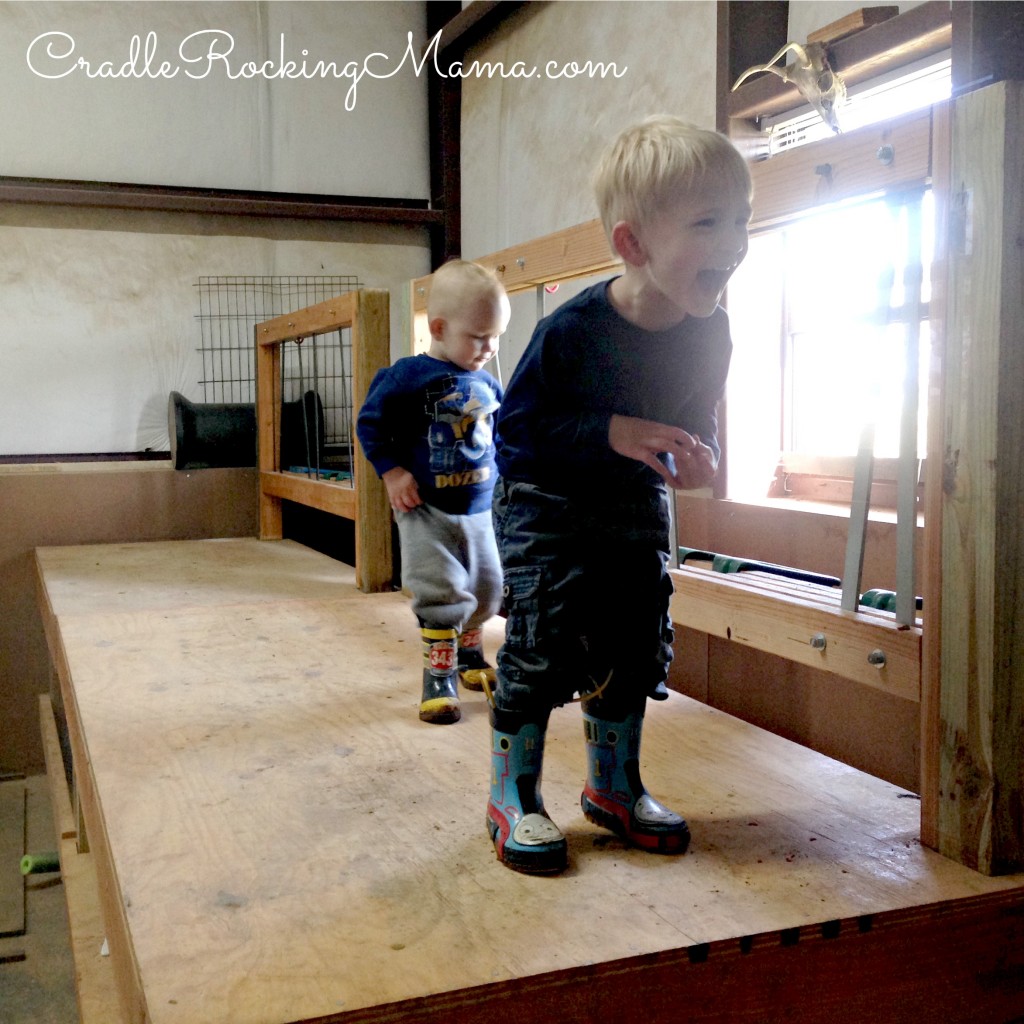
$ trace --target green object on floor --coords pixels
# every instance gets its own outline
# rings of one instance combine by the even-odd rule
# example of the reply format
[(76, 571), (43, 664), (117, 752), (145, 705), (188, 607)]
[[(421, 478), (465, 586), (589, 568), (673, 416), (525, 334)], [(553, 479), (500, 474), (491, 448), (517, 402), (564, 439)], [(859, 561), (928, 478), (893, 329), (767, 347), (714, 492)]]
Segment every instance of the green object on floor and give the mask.
[(60, 870), (60, 864), (58, 852), (53, 851), (37, 854), (27, 854), (21, 858), (20, 867), (22, 875), (55, 872)]

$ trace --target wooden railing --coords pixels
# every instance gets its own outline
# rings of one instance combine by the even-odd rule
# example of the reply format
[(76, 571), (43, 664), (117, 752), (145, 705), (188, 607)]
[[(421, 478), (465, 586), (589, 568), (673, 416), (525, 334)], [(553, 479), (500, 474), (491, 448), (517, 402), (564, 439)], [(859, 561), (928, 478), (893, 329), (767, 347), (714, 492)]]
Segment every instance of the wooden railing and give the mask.
[[(356, 578), (359, 589), (367, 593), (387, 590), (393, 585), (391, 515), (385, 488), (355, 443), (355, 419), (376, 370), (390, 363), (389, 292), (380, 290), (357, 290), (255, 325), (260, 538), (279, 539), (283, 536), (282, 501), (291, 501), (355, 521)], [(342, 482), (291, 473), (281, 465), (282, 387), (282, 346), (288, 343), (302, 344), (307, 339), (346, 328), (351, 331), (351, 436), (353, 454), (350, 480)]]

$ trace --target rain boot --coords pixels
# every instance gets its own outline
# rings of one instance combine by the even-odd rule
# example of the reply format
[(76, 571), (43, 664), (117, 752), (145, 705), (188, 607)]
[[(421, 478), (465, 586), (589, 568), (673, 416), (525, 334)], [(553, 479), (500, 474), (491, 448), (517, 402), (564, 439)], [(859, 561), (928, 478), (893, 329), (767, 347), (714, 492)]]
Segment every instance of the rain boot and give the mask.
[(457, 692), (458, 674), (456, 651), (457, 639), (457, 630), (453, 628), (435, 628), (422, 625), (421, 630), (424, 648), (424, 658), (422, 694), (418, 717), (423, 721), (435, 724), (450, 724), (458, 721), (462, 716)]
[(499, 860), (508, 867), (529, 874), (557, 874), (567, 867), (567, 843), (560, 831), (547, 815), (539, 790), (547, 719), (539, 722), (525, 714), (491, 708), (492, 748), (491, 793), (487, 808), (487, 826)]
[(616, 721), (599, 718), (585, 710), (583, 716), (587, 751), (588, 777), (581, 799), (582, 810), (590, 821), (615, 833), (627, 842), (650, 852), (672, 854), (685, 852), (690, 839), (690, 832), (684, 819), (659, 803), (647, 792), (640, 779), (639, 752), (644, 714), (642, 710), (631, 713)]
[(482, 631), (478, 628), (462, 632), (458, 638), (458, 659), (459, 679), (465, 690), (482, 691), (486, 688), (493, 689), (495, 678), (495, 670), (484, 658), (482, 647)]

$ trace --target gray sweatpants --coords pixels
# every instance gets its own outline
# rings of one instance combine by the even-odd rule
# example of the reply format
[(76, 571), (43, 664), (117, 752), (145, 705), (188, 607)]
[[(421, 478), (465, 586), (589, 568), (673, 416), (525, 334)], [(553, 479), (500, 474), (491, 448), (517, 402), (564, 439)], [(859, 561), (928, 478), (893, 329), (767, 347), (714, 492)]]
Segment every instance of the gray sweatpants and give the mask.
[(461, 632), (479, 627), (499, 611), (502, 598), (502, 572), (489, 509), (472, 515), (452, 515), (424, 503), (409, 512), (395, 512), (401, 546), (402, 586), (412, 593), (412, 609), (422, 625), (441, 628), (455, 628)]

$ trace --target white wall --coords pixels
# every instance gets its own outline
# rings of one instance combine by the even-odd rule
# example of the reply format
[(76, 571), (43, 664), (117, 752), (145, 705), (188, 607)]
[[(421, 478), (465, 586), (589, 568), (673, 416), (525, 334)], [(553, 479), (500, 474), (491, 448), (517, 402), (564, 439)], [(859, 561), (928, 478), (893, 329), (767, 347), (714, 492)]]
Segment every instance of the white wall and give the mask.
[[(502, 62), (507, 71), (517, 60), (539, 69), (542, 75), (525, 79), (480, 75), (464, 79), (462, 123), (463, 256), (471, 259), (597, 217), (589, 179), (600, 152), (618, 131), (650, 114), (668, 112), (712, 129), (715, 121), (716, 4), (711, 0), (609, 0), (602, 2), (558, 0), (524, 8), (467, 55), (467, 60)], [(517, 298), (500, 358), (506, 381), (534, 326), (536, 305), (532, 295)], [(621, 77), (554, 79), (545, 76), (547, 62), (584, 64), (588, 61), (614, 63)], [(548, 312), (579, 289), (565, 285), (546, 301)]]
[[(504, 25), (494, 37), (475, 48), (468, 57), (511, 65), (518, 60), (539, 68), (541, 76), (521, 79), (480, 76), (464, 80), (462, 125), (463, 255), (470, 258), (596, 217), (588, 178), (602, 148), (619, 130), (651, 113), (669, 112), (713, 128), (714, 122), (715, 3), (710, 0), (651, 2), (644, 0), (609, 0), (605, 2), (555, 2), (526, 7)], [(614, 62), (621, 76), (551, 80), (543, 73), (548, 63), (587, 62)]]
[(0, 343), (5, 369), (0, 375), (0, 455), (168, 450), (167, 409), (169, 391), (179, 391), (192, 401), (205, 401), (201, 380), (198, 278), (207, 276), (352, 275), (367, 287), (392, 289), (392, 338), (403, 344), (402, 302), (407, 281), (429, 271), (429, 254), (417, 232), (376, 226), (237, 219), (194, 215), (116, 211), (81, 211), (0, 205), (0, 295), (5, 316)]
[[(420, 198), (428, 197), (426, 90), (408, 63), (390, 79), (363, 78), (351, 95), (353, 77), (278, 78), (283, 37), (285, 58), (313, 73), (318, 61), (335, 62), (339, 72), (379, 51), (391, 58), (370, 63), (381, 70), (399, 65), (411, 30), (419, 47), (423, 43), (425, 20), (423, 3), (323, 2), (28, 2), (0, 3), (0, 133), (19, 144), (0, 147), (0, 174), (187, 186)], [(124, 77), (91, 77), (75, 63), (82, 58), (96, 74), (105, 62), (117, 73), (129, 62), (133, 37), (138, 37), (139, 57)], [(235, 77), (249, 60), (266, 66), (257, 77)], [(208, 53), (212, 43), (222, 53), (234, 46), (224, 59), (184, 59)], [(153, 55), (147, 66), (144, 54), (151, 39)]]
[[(60, 31), (73, 38), (76, 56), (119, 69), (129, 60), (131, 37), (155, 33), (157, 52), (149, 67), (176, 62), (177, 44), (191, 32), (214, 28), (230, 33), (239, 57), (277, 60), (280, 34), (292, 59), (360, 59), (379, 50), (400, 61), (410, 32), (424, 42), (423, 3), (191, 2), (57, 3), (0, 3), (0, 175), (420, 199), (429, 195), (426, 82), (406, 66), (391, 79), (361, 80), (352, 109), (344, 109), (349, 80), (230, 79), (218, 70), (205, 78), (87, 77), (79, 70), (57, 80), (41, 77), (28, 68), (27, 51), (37, 35)], [(0, 204), (0, 307), (5, 311), (0, 343), (0, 456), (168, 449), (166, 409), (170, 389), (200, 402), (196, 282), (202, 276), (353, 275), (366, 287), (394, 289), (392, 338), (403, 345), (404, 285), (430, 269), (426, 231), (368, 225)], [(31, 50), (37, 67), (67, 70), (69, 61), (44, 59), (45, 40)]]

